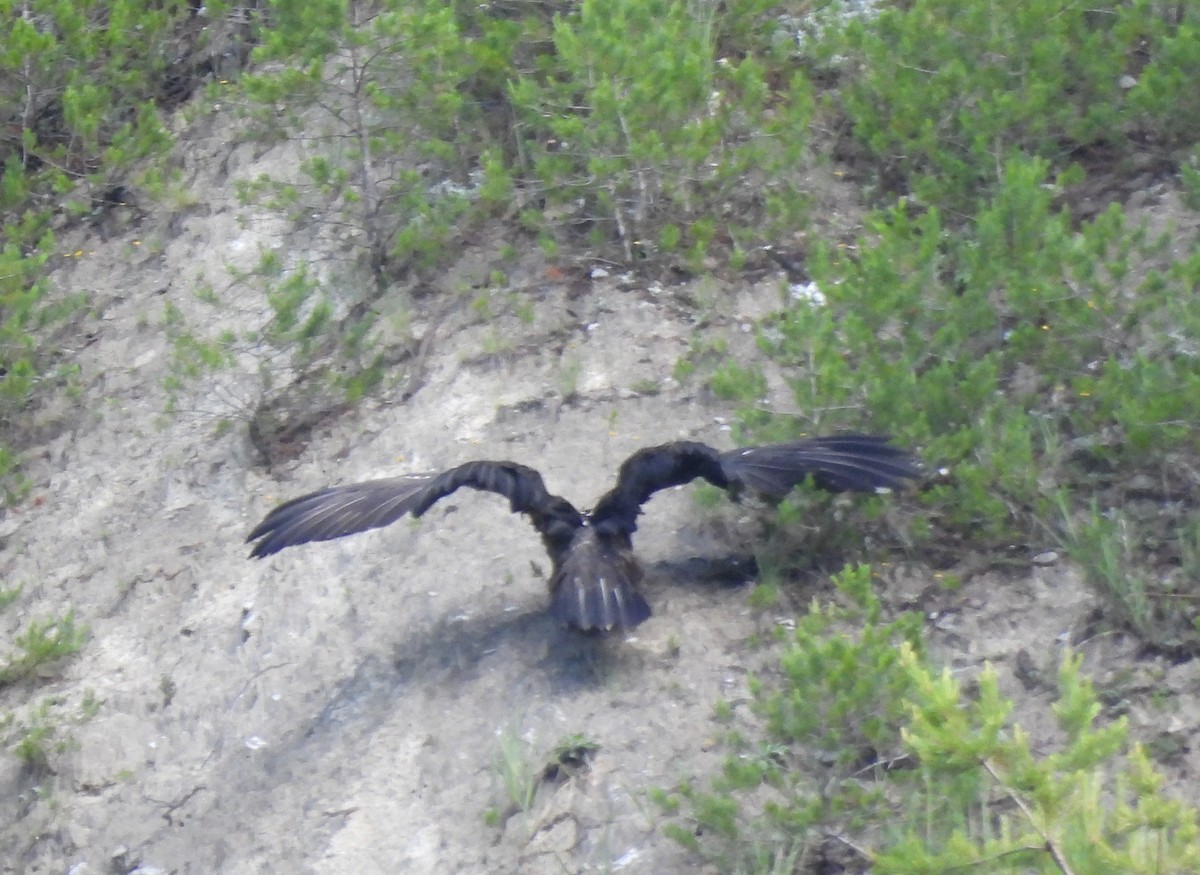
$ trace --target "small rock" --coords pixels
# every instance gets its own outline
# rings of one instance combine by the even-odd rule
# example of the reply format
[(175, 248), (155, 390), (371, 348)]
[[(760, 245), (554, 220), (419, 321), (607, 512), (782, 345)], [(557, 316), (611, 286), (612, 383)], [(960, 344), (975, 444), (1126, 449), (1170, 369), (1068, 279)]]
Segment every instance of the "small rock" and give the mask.
[(612, 869), (618, 871), (625, 868), (635, 862), (641, 855), (641, 851), (635, 848), (631, 848), (613, 862)]
[(610, 275), (608, 271), (601, 267), (595, 267), (590, 273), (590, 278), (595, 279), (605, 278)]
[(1139, 474), (1130, 478), (1126, 487), (1131, 491), (1136, 492), (1154, 492), (1158, 487), (1158, 482), (1153, 478), (1145, 474)]
[(953, 613), (946, 612), (934, 619), (933, 623), (936, 628), (942, 631), (951, 631), (957, 628), (958, 624), (957, 619)]
[(1059, 554), (1055, 551), (1051, 550), (1039, 553), (1032, 557), (1032, 564), (1040, 566), (1049, 566), (1057, 563), (1059, 559)]
[(564, 814), (539, 830), (529, 842), (529, 852), (535, 854), (547, 853), (561, 855), (571, 852), (579, 844), (579, 825), (571, 814)]
[(1137, 79), (1128, 74), (1125, 74), (1120, 77), (1118, 81), (1119, 87), (1124, 90), (1128, 90), (1134, 88), (1138, 83)]

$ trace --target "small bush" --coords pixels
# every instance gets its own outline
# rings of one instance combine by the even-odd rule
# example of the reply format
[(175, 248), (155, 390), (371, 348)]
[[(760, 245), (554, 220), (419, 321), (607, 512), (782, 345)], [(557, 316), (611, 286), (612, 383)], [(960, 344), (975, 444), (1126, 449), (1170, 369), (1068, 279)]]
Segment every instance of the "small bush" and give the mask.
[[(813, 99), (806, 80), (799, 76), (769, 84), (768, 69), (755, 50), (771, 47), (750, 25), (765, 5), (756, 2), (729, 5), (634, 0), (586, 1), (553, 19), (553, 56), (515, 79), (509, 93), (519, 120), (519, 141), (524, 165), (544, 188), (552, 213), (586, 234), (591, 246), (619, 242), (626, 262), (656, 251), (685, 252), (699, 264), (714, 241), (720, 217), (726, 236), (747, 239), (768, 230), (750, 231), (755, 219), (795, 224), (804, 204), (793, 175), (803, 158)], [(763, 183), (757, 205), (746, 186), (747, 176)], [(730, 199), (740, 204), (736, 216), (726, 204)]]
[(718, 861), (724, 870), (766, 872), (781, 855), (787, 859), (811, 859), (823, 840), (824, 831), (835, 823), (867, 822), (884, 811), (884, 800), (870, 784), (900, 743), (899, 728), (910, 680), (898, 660), (902, 641), (920, 649), (920, 615), (905, 614), (891, 621), (884, 619), (881, 604), (871, 590), (870, 570), (861, 566), (847, 569), (834, 580), (843, 601), (815, 605), (799, 620), (782, 653), (778, 673), (751, 680), (755, 722), (749, 727), (734, 715), (725, 715), (742, 725), (724, 736), (732, 752), (709, 789), (687, 780), (672, 791), (653, 794), (666, 813), (683, 815), (667, 826), (667, 834), (692, 849)]
[(1142, 748), (1128, 744), (1124, 720), (1104, 724), (1093, 685), (1080, 674), (1080, 659), (1067, 652), (1061, 665), (1056, 713), (1062, 738), (1051, 750), (1032, 751), (1029, 737), (1009, 719), (1012, 703), (1000, 694), (996, 672), (987, 666), (978, 678), (977, 692), (969, 697), (948, 671), (935, 672), (921, 652), (920, 617), (905, 615), (885, 622), (865, 568), (847, 570), (835, 581), (848, 606), (813, 605), (782, 654), (778, 672), (756, 679), (751, 688), (755, 720), (726, 712), (722, 721), (739, 725), (725, 737), (731, 751), (720, 776), (704, 787), (687, 780), (674, 789), (650, 794), (670, 820), (663, 831), (724, 871), (766, 873), (806, 871), (829, 859), (844, 867), (888, 873), (1047, 872), (1101, 875), (1119, 872), (1185, 875), (1200, 866), (1200, 821), (1194, 808), (1169, 798)]
[[(1035, 539), (1058, 526), (1061, 489), (1075, 506), (1141, 472), (1152, 482), (1170, 483), (1171, 460), (1193, 456), (1192, 424), (1200, 420), (1200, 361), (1193, 340), (1200, 335), (1200, 299), (1189, 292), (1200, 277), (1199, 258), (1164, 261), (1161, 243), (1129, 224), (1115, 207), (1076, 228), (1066, 212), (1055, 207), (1055, 192), (1044, 160), (1010, 160), (997, 190), (979, 201), (962, 227), (947, 227), (937, 209), (920, 212), (905, 204), (876, 212), (854, 251), (817, 245), (808, 264), (825, 296), (823, 307), (800, 301), (762, 332), (762, 348), (785, 367), (799, 407), (809, 419), (806, 430), (859, 426), (863, 411), (904, 443), (923, 447), (927, 458), (950, 471), (921, 497), (927, 516), (916, 525), (952, 537), (969, 538), (976, 549)], [(766, 434), (758, 406), (744, 410), (744, 423)], [(1190, 628), (1195, 604), (1166, 611)], [(1151, 640), (1176, 640), (1182, 630), (1174, 625)], [(1181, 504), (1175, 521), (1185, 525)]]
[(1020, 0), (997, 19), (989, 2), (922, 1), (884, 7), (872, 14), (826, 16), (825, 38), (813, 43), (814, 61), (839, 68), (847, 80), (838, 105), (852, 123), (854, 135), (882, 165), (885, 188), (915, 193), (924, 201), (947, 209), (968, 206), (977, 193), (1002, 185), (1003, 169), (1016, 155), (1037, 156), (1063, 167), (1073, 160), (1103, 173), (1132, 156), (1137, 139), (1166, 140), (1176, 147), (1194, 142), (1198, 131), (1195, 115), (1177, 112), (1200, 61), (1195, 34), (1200, 22), (1194, 9), (1174, 15), (1157, 4), (1138, 2), (1100, 11), (1055, 0)]
[(87, 630), (76, 625), (73, 613), (41, 622), (31, 622), (25, 632), (15, 638), (16, 653), (6, 659), (0, 667), (0, 686), (35, 677), (39, 671), (49, 664), (78, 652), (86, 639)]

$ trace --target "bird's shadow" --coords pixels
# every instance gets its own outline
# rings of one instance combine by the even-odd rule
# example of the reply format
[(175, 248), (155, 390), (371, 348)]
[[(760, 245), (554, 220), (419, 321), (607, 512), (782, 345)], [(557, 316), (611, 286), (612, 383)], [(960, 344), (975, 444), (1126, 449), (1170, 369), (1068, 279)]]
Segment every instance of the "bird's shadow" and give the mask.
[[(278, 745), (268, 759), (268, 769), (292, 768), (370, 735), (393, 716), (411, 690), (433, 685), (445, 688), (464, 687), (490, 669), (492, 660), (516, 667), (516, 675), (506, 682), (521, 687), (526, 694), (556, 700), (601, 688), (617, 675), (639, 670), (648, 655), (627, 646), (621, 632), (583, 632), (562, 625), (541, 608), (529, 611), (440, 619), (398, 643), (388, 658), (370, 654), (330, 694), (322, 709), (293, 736), (293, 743)], [(649, 567), (651, 588), (694, 586), (738, 587), (753, 578), (756, 570), (752, 557), (735, 556), (658, 561)]]
[(755, 580), (760, 572), (754, 555), (733, 554), (722, 556), (698, 556), (680, 560), (666, 559), (655, 562), (649, 567), (654, 570), (650, 576), (657, 582), (659, 587), (679, 588), (700, 586), (721, 589), (741, 587)]
[(554, 699), (601, 687), (615, 674), (629, 669), (639, 655), (622, 648), (623, 638), (620, 634), (586, 633), (562, 626), (542, 608), (528, 612), (440, 620), (399, 642), (388, 658), (370, 654), (330, 693), (322, 709), (293, 733), (291, 742), (277, 745), (265, 762), (269, 773), (289, 773), (334, 751), (354, 749), (393, 717), (412, 691), (435, 686), (448, 689), (469, 688), (470, 682), (491, 670), (492, 659), (514, 667), (516, 674), (500, 682), (520, 689), (525, 695)]

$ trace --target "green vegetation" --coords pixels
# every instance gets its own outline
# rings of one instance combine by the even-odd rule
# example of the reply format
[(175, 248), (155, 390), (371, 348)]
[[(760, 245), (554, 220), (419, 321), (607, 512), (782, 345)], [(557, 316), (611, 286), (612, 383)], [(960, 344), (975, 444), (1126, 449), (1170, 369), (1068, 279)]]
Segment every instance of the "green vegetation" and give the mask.
[(588, 761), (600, 748), (600, 744), (582, 733), (574, 733), (564, 737), (554, 746), (549, 763), (543, 770), (543, 775), (548, 778), (555, 777), (560, 774), (572, 776), (585, 769)]
[(500, 826), (513, 814), (526, 811), (532, 806), (540, 778), (535, 756), (529, 744), (511, 729), (505, 729), (500, 733), (496, 751), (493, 756), (492, 771), (495, 784), (502, 793), (500, 804), (485, 811), (485, 821), (492, 826)]
[(1094, 8), (1051, 0), (1020, 0), (998, 19), (986, 3), (920, 0), (912, 4), (881, 8), (875, 16), (848, 16), (812, 49), (814, 60), (847, 75), (835, 95), (858, 140), (877, 163), (881, 183), (915, 193), (921, 201), (944, 208), (973, 209), (978, 191), (989, 192), (1001, 182), (1005, 166), (1015, 157), (1040, 158), (1057, 166), (1076, 164), (1102, 173), (1133, 159), (1139, 144), (1151, 139), (1168, 149), (1190, 147), (1200, 136), (1200, 116), (1177, 111), (1200, 68), (1196, 12), (1183, 6), (1138, 2)]
[(2, 611), (17, 600), (23, 591), (23, 587), (15, 587), (13, 588), (0, 588), (0, 611)]
[[(786, 54), (758, 44), (748, 30), (769, 3), (738, 3), (724, 9), (715, 4), (636, 0), (585, 0), (553, 18), (552, 53), (539, 58), (538, 68), (516, 77), (509, 94), (517, 118), (521, 167), (543, 186), (549, 203), (570, 206), (570, 224), (585, 230), (595, 246), (617, 239), (627, 262), (655, 251), (684, 254), (699, 265), (717, 234), (721, 203), (742, 193), (739, 217), (721, 230), (736, 240), (769, 230), (760, 226), (775, 220), (795, 221), (803, 212), (804, 200), (790, 175), (803, 156), (812, 105), (811, 88), (802, 76), (769, 86), (765, 60), (755, 49), (766, 49), (778, 64)], [(745, 192), (746, 174), (777, 177), (755, 194)], [(558, 236), (544, 213), (526, 218), (535, 227)]]
[(560, 739), (545, 758), (540, 759), (533, 746), (509, 727), (500, 732), (492, 764), (493, 781), (499, 801), (484, 812), (485, 824), (500, 828), (513, 815), (530, 810), (533, 805), (539, 786), (544, 782), (569, 778), (586, 768), (587, 761), (599, 748), (599, 744), (583, 734), (570, 734)]
[[(1002, 550), (1015, 543), (1043, 543), (1048, 529), (1080, 560), (1114, 607), (1113, 617), (1161, 647), (1196, 649), (1200, 594), (1177, 573), (1196, 518), (1179, 496), (1173, 471), (1196, 464), (1195, 424), (1200, 420), (1200, 297), (1200, 257), (1172, 230), (1154, 234), (1112, 204), (1103, 210), (1089, 199), (1121, 185), (1151, 132), (1163, 145), (1152, 157), (1167, 171), (1195, 153), (1200, 117), (1176, 112), (1187, 86), (1173, 71), (1200, 65), (1197, 12), (1136, 2), (1105, 13), (1038, 0), (1019, 3), (999, 22), (986, 4), (931, 1), (881, 10), (877, 16), (828, 17), (822, 39), (806, 44), (813, 66), (837, 77), (825, 110), (848, 126), (874, 172), (878, 202), (854, 246), (816, 240), (807, 253), (807, 268), (825, 296), (824, 306), (799, 300), (762, 331), (761, 349), (789, 372), (797, 403), (814, 427), (857, 427), (868, 410), (874, 423), (949, 471), (921, 496), (922, 511), (910, 528), (932, 550)], [(795, 427), (753, 405), (743, 412), (742, 427), (758, 438), (790, 434)], [(752, 395), (743, 365), (714, 374), (714, 387), (738, 397)], [(1141, 540), (1125, 536), (1126, 526), (1098, 522), (1116, 519), (1117, 509), (1143, 530)], [(1154, 484), (1130, 496), (1130, 481)]]
[[(1050, 542), (1075, 558), (1109, 606), (1107, 622), (1173, 654), (1200, 652), (1200, 522), (1193, 499), (1200, 462), (1200, 259), (1193, 230), (1148, 224), (1137, 205), (1178, 197), (1177, 212), (1200, 209), (1200, 6), (1142, 1), (1084, 6), (1056, 0), (1016, 0), (1001, 15), (985, 0), (927, 0), (871, 4), (600, 0), (476, 3), (423, 0), (277, 0), (243, 21), (226, 4), (177, 2), (32, 0), (0, 17), (0, 424), (15, 434), (32, 395), (62, 385), (53, 331), (88, 302), (48, 297), (57, 228), (103, 219), (114, 203), (161, 196), (171, 185), (160, 158), (170, 141), (163, 118), (210, 73), (210, 95), (240, 108), (244, 132), (295, 157), (289, 175), (240, 181), (243, 208), (280, 220), (280, 243), (226, 283), (197, 276), (195, 293), (213, 317), (197, 325), (174, 303), (163, 311), (175, 367), (168, 389), (177, 403), (210, 375), (253, 360), (259, 369), (232, 392), (226, 419), (246, 422), (262, 450), (421, 367), (409, 325), (410, 289), (424, 288), (477, 232), (501, 228), (501, 261), (478, 287), (443, 289), (450, 302), (494, 323), (483, 353), (505, 355), (516, 343), (495, 321), (500, 309), (529, 325), (536, 313), (508, 284), (514, 253), (539, 246), (546, 255), (587, 253), (625, 267), (742, 275), (765, 244), (790, 248), (820, 296), (781, 289), (782, 312), (759, 327), (760, 360), (734, 361), (725, 342), (699, 328), (674, 377), (704, 381), (718, 397), (741, 405), (738, 436), (759, 442), (816, 430), (877, 428), (922, 451), (932, 475), (895, 521), (870, 499), (847, 509), (841, 531), (874, 534), (932, 568), (957, 571), (964, 556), (1026, 555)], [(1159, 779), (1120, 721), (1105, 721), (1076, 658), (1065, 654), (1059, 682), (1060, 745), (1033, 753), (989, 671), (967, 693), (922, 656), (918, 616), (889, 617), (861, 567), (836, 577), (837, 596), (801, 617), (774, 673), (755, 682), (753, 716), (718, 703), (732, 755), (721, 777), (658, 794), (676, 839), (730, 871), (794, 871), (836, 851), (877, 872), (1196, 872), (1196, 812), (1165, 800)], [(0, 667), (0, 686), (26, 683), (84, 641), (71, 614), (28, 626)], [(530, 808), (545, 770), (518, 737), (502, 734), (494, 768), (502, 799), (490, 821)], [(807, 174), (831, 170), (861, 180), (868, 211), (849, 234), (812, 209)], [(57, 743), (54, 702), (7, 720), (5, 737), (27, 763), (44, 768)], [(751, 603), (774, 610), (795, 567), (794, 547), (777, 538), (759, 559), (766, 574)], [(775, 372), (789, 381), (802, 417), (775, 417), (760, 403)], [(806, 533), (797, 523), (828, 497), (800, 493), (779, 508), (781, 527)], [(252, 70), (232, 84), (205, 57), (251, 55)], [(550, 761), (568, 772), (593, 743), (566, 738)], [(0, 442), (0, 485), (17, 493), (12, 443)], [(564, 398), (575, 393), (583, 364), (566, 358), (559, 377)], [(726, 312), (717, 299), (703, 306), (706, 321)], [(635, 391), (660, 391), (652, 374)]]
[[(99, 705), (89, 691), (77, 709), (69, 708), (61, 698), (47, 698), (37, 705), (28, 702), (13, 712), (0, 715), (0, 745), (12, 751), (28, 769), (36, 773), (52, 771), (52, 757), (71, 748), (71, 734), (63, 729), (64, 722), (80, 722), (94, 716)], [(78, 652), (86, 641), (87, 631), (76, 624), (73, 613), (41, 622), (31, 621), (23, 633), (17, 634), (5, 652), (0, 652), (0, 689), (22, 683), (31, 687), (58, 662)], [(0, 589), (0, 612), (16, 603), (22, 591), (21, 587)]]
[(98, 711), (101, 703), (95, 697), (92, 691), (88, 689), (76, 707), (59, 697), (46, 698), (35, 706), (27, 707), (22, 715), (8, 714), (0, 719), (0, 743), (10, 748), (28, 771), (38, 776), (53, 774), (55, 757), (60, 756), (76, 746), (69, 727), (91, 720)]
[[(1158, 647), (1194, 653), (1200, 643), (1197, 519), (1178, 472), (1196, 469), (1200, 387), (1200, 265), (1194, 241), (1172, 228), (1151, 231), (1111, 203), (1134, 168), (1182, 171), (1185, 197), (1191, 197), (1200, 115), (1176, 112), (1188, 85), (1172, 71), (1200, 64), (1196, 11), (1134, 3), (1105, 12), (1039, 2), (1019, 3), (999, 22), (985, 3), (916, 2), (865, 16), (824, 16), (817, 37), (800, 43), (813, 72), (832, 79), (821, 117), (849, 131), (877, 201), (854, 244), (812, 236), (803, 258), (824, 302), (801, 298), (761, 329), (760, 348), (788, 373), (805, 431), (861, 427), (864, 415), (947, 472), (931, 478), (903, 532), (927, 562), (1055, 541), (1078, 560), (1110, 606), (1110, 620)], [(818, 605), (801, 621), (776, 674), (753, 688), (756, 720), (730, 734), (734, 755), (709, 787), (689, 782), (659, 797), (666, 811), (682, 812), (667, 832), (729, 872), (801, 871), (828, 855), (887, 872), (1191, 872), (1196, 866), (1197, 812), (1168, 800), (1142, 748), (1127, 742), (1124, 724), (1106, 722), (1076, 659), (1064, 656), (1057, 710), (1064, 738), (1057, 752), (1033, 754), (988, 671), (970, 696), (931, 669), (911, 639), (898, 651), (873, 602), (853, 600), (862, 616)], [(698, 369), (695, 350), (676, 374), (702, 373), (717, 394), (745, 402), (739, 421), (745, 438), (762, 441), (795, 435), (796, 420), (772, 417), (759, 404), (759, 363), (728, 361)], [(874, 508), (867, 503), (848, 528), (866, 532)], [(820, 498), (805, 495), (781, 507), (784, 516)], [(843, 652), (872, 682), (846, 670)]]
[(1059, 697), (1054, 709), (1061, 736), (1053, 751), (1031, 749), (1029, 736), (1010, 720), (1011, 702), (1000, 693), (995, 671), (985, 667), (969, 696), (948, 671), (936, 672), (921, 650), (921, 616), (904, 613), (889, 621), (872, 589), (869, 569), (857, 566), (835, 577), (837, 601), (814, 604), (785, 642), (777, 670), (751, 681), (751, 714), (718, 708), (718, 718), (729, 727), (724, 742), (730, 753), (719, 776), (651, 794), (668, 819), (664, 832), (727, 872), (770, 873), (806, 871), (824, 858), (887, 873), (1012, 872), (1188, 874), (1200, 864), (1200, 823), (1195, 809), (1165, 797), (1161, 780), (1141, 746), (1129, 744), (1124, 720), (1106, 721), (1092, 685), (1080, 675), (1080, 659), (1065, 651), (1059, 674)]
[[(245, 205), (282, 216), (293, 229), (286, 238), (322, 242), (321, 251), (339, 253), (314, 266), (310, 247), (281, 246), (263, 255), (261, 266), (221, 292), (202, 282), (202, 299), (215, 308), (204, 326), (185, 323), (176, 308), (165, 314), (176, 352), (170, 391), (177, 402), (190, 382), (249, 353), (262, 362), (260, 385), (243, 390), (236, 415), (252, 419), (287, 396), (292, 406), (330, 410), (380, 385), (387, 371), (412, 357), (411, 339), (381, 319), (409, 306), (397, 288), (413, 275), (426, 276), (456, 254), (456, 244), (492, 216), (513, 217), (548, 250), (585, 244), (630, 263), (659, 256), (699, 267), (717, 246), (734, 256), (800, 221), (808, 208), (796, 172), (805, 152), (814, 99), (804, 76), (771, 85), (764, 60), (786, 63), (788, 52), (757, 21), (770, 4), (744, 3), (732, 11), (681, 2), (531, 3), (513, 8), (394, 0), (381, 4), (328, 0), (313, 4), (278, 2), (260, 26), (254, 58), (265, 65), (240, 80), (238, 91), (249, 134), (296, 152), (295, 172), (285, 178), (259, 178), (239, 185)], [(271, 314), (250, 324), (227, 317), (247, 310), (246, 299), (266, 301)], [(763, 183), (748, 188), (747, 175)]]
[(0, 665), (0, 686), (36, 677), (45, 666), (79, 651), (86, 639), (87, 630), (76, 625), (73, 613), (42, 622), (32, 621), (24, 633), (17, 635), (14, 642), (17, 653), (6, 657)]
[[(0, 5), (0, 176), (0, 425), (14, 426), (33, 392), (58, 386), (53, 342), (44, 342), (49, 332), (84, 306), (76, 299), (49, 301), (45, 270), (54, 264), (56, 238), (52, 228), (85, 219), (100, 227), (115, 206), (164, 189), (164, 169), (158, 159), (172, 142), (160, 119), (160, 108), (173, 108), (189, 95), (202, 74), (212, 41), (232, 38), (238, 27), (221, 21), (230, 5), (222, 0), (206, 5), (206, 28), (192, 27), (194, 12), (186, 0), (116, 0), (112, 2), (33, 0)], [(0, 481), (11, 494), (15, 459), (0, 441)]]

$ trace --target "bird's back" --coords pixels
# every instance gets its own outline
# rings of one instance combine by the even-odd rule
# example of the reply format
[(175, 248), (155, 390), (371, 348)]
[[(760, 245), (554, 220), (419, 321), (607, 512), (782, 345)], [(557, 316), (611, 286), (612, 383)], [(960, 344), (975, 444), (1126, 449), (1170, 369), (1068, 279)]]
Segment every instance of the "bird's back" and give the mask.
[(633, 555), (629, 538), (626, 534), (602, 534), (589, 524), (576, 529), (569, 545), (556, 563), (551, 583), (551, 614), (561, 621), (584, 630), (593, 629), (632, 628), (651, 616), (651, 608), (636, 588), (643, 574)]

